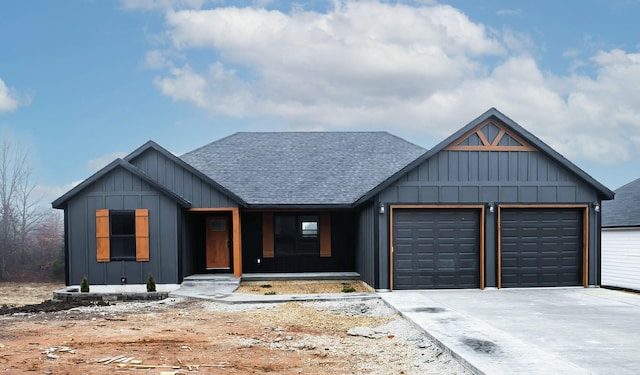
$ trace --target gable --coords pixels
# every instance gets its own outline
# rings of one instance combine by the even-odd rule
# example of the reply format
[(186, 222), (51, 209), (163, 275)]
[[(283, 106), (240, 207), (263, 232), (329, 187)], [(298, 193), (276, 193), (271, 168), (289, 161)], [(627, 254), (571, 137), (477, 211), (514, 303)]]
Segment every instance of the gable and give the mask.
[(170, 198), (183, 207), (190, 207), (190, 202), (181, 197), (149, 177), (134, 166), (127, 162), (121, 159), (117, 159), (88, 178), (54, 201), (52, 203), (53, 208), (63, 208), (67, 205), (69, 201), (80, 195), (84, 195), (92, 193), (109, 193), (126, 195), (127, 194), (141, 194), (142, 192), (155, 191)]
[[(448, 201), (498, 201), (505, 192), (510, 201), (521, 201), (538, 202), (557, 197), (559, 202), (572, 202), (576, 200), (583, 202), (612, 199), (614, 193), (515, 122), (494, 108), (491, 108), (399, 171), (357, 201), (356, 205), (368, 201), (380, 193), (381, 200), (389, 191), (384, 190), (393, 185), (397, 187), (409, 181), (421, 181), (425, 184), (438, 184), (442, 186), (406, 186), (387, 197), (392, 200), (404, 195), (406, 199)], [(397, 194), (401, 189), (406, 194)]]
[(533, 152), (537, 151), (537, 149), (524, 140), (513, 131), (508, 128), (505, 124), (495, 118), (489, 118), (467, 132), (448, 146), (443, 149), (446, 150), (473, 151), (510, 151)]

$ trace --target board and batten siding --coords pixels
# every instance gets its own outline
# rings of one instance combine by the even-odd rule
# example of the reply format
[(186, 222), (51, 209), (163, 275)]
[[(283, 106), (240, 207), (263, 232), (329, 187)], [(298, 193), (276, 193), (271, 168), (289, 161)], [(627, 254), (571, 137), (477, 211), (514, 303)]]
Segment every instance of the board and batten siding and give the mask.
[(380, 200), (384, 202), (445, 203), (507, 202), (512, 203), (565, 203), (592, 202), (597, 199), (596, 192), (555, 162), (540, 152), (493, 151), (441, 151), (409, 172), (394, 184), (381, 193)]
[[(127, 277), (127, 283), (134, 284), (146, 283), (148, 275), (152, 273), (157, 283), (178, 283), (177, 257), (178, 235), (177, 231), (179, 214), (178, 206), (175, 201), (152, 188), (148, 184), (124, 169), (115, 169), (69, 200), (65, 214), (66, 218), (69, 277), (69, 284), (78, 285), (84, 276), (88, 277), (90, 284), (120, 284), (120, 277)], [(126, 261), (97, 262), (96, 251), (96, 209), (123, 210), (133, 210), (142, 208), (149, 209), (149, 262)]]
[(603, 228), (601, 240), (602, 242), (602, 262), (601, 285), (640, 290), (640, 228)]
[(239, 207), (237, 203), (198, 176), (154, 149), (148, 149), (130, 162), (149, 176), (191, 203), (193, 208), (234, 208)]
[(375, 266), (376, 264), (375, 257), (376, 253), (375, 224), (375, 216), (377, 212), (373, 203), (371, 203), (364, 208), (359, 212), (358, 229), (356, 240), (356, 249), (355, 260), (356, 270), (360, 275), (361, 280), (374, 287), (377, 287), (376, 282), (376, 275), (378, 271)]

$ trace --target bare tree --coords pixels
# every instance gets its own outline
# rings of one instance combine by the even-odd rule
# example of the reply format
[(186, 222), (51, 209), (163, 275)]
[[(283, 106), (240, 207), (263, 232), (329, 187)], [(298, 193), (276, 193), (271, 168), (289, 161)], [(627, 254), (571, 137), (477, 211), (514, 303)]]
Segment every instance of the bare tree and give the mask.
[(29, 165), (29, 152), (18, 143), (14, 145), (7, 135), (3, 134), (0, 150), (0, 281), (8, 276), (8, 270), (24, 263), (27, 250), (27, 240), (29, 235), (43, 215), (42, 209), (38, 207), (38, 201), (33, 199), (32, 194), (35, 186), (30, 185), (31, 169)]

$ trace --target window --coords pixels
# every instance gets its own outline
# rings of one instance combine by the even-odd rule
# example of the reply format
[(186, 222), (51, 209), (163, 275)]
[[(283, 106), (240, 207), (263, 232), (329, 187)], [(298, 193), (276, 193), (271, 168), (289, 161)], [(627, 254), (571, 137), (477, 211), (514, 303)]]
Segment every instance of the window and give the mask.
[(311, 217), (307, 216), (300, 218), (300, 226), (301, 236), (304, 238), (318, 238), (318, 222), (317, 217)]
[(108, 262), (116, 260), (149, 261), (149, 216), (148, 209), (120, 210), (96, 209), (96, 257), (98, 262)]
[(321, 257), (331, 257), (331, 215), (329, 211), (314, 215), (276, 214), (266, 211), (263, 215), (263, 225), (262, 229), (263, 235), (263, 258), (274, 258), (280, 256), (313, 255), (318, 255)]
[(319, 224), (317, 215), (274, 215), (274, 242), (276, 255), (315, 255), (319, 254)]
[(111, 260), (136, 260), (136, 254), (135, 211), (110, 211), (110, 256)]

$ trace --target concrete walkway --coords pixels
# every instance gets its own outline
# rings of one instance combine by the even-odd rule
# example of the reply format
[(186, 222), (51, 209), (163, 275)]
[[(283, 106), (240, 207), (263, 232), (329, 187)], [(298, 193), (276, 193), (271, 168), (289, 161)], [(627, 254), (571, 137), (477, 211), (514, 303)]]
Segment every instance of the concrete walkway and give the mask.
[(386, 302), (423, 329), (437, 342), (450, 351), (458, 359), (480, 374), (640, 374), (640, 295), (598, 288), (550, 288), (536, 289), (398, 291), (379, 294)]

